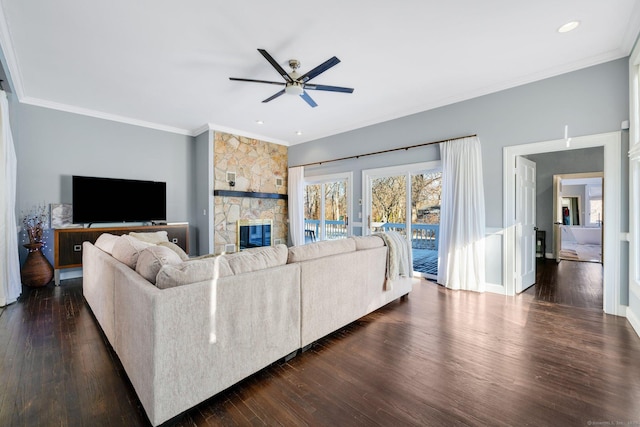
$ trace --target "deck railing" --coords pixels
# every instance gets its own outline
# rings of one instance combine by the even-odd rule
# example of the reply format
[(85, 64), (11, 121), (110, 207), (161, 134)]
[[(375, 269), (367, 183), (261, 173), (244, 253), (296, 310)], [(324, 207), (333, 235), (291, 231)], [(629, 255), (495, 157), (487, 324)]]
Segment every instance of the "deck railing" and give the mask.
[[(339, 239), (347, 237), (347, 225), (345, 221), (337, 220), (325, 220), (325, 240), (332, 240)], [(321, 238), (320, 231), (320, 220), (305, 219), (305, 230), (313, 231), (316, 240), (319, 240)]]
[[(412, 223), (411, 227), (412, 249), (423, 249), (438, 250), (438, 239), (439, 225), (435, 224), (428, 224)], [(406, 236), (406, 225), (403, 223), (372, 223), (372, 232), (396, 231)]]
[[(435, 224), (421, 224), (415, 223), (411, 225), (412, 248), (417, 249), (425, 249), (438, 250), (438, 237), (439, 225)], [(347, 238), (347, 226), (345, 221), (331, 220), (325, 220), (325, 240), (331, 240)], [(372, 223), (372, 232), (396, 231), (404, 235), (406, 227), (404, 223)], [(305, 230), (311, 230), (316, 240), (320, 240), (320, 220), (305, 219)]]

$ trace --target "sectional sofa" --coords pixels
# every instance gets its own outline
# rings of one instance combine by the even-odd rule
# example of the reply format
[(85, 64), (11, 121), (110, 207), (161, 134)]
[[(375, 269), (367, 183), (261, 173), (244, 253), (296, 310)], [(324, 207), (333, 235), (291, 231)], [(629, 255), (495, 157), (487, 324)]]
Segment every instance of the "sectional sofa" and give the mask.
[(382, 238), (374, 236), (319, 242), (288, 248), (284, 245), (252, 249), (238, 253), (190, 259), (160, 233), (121, 237), (103, 234), (94, 244), (83, 243), (83, 294), (105, 335), (121, 362), (152, 424), (157, 426), (282, 358), (291, 357), (320, 338), (410, 292), (417, 279), (401, 276), (389, 277), (388, 259), (389, 249)]

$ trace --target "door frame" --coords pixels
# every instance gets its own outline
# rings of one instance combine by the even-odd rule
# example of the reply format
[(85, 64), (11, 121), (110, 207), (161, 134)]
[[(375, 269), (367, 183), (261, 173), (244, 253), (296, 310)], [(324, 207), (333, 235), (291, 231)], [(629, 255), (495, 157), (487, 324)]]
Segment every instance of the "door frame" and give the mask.
[(566, 140), (562, 139), (503, 147), (503, 218), (504, 238), (503, 265), (504, 290), (506, 295), (515, 295), (515, 272), (517, 247), (520, 243), (516, 241), (515, 200), (515, 157), (541, 153), (555, 152), (604, 146), (604, 179), (603, 192), (608, 195), (603, 201), (603, 216), (607, 218), (608, 225), (604, 231), (603, 251), (603, 309), (607, 314), (624, 315), (626, 311), (620, 302), (620, 222), (621, 156), (621, 131), (572, 138), (570, 147), (566, 147)]
[[(560, 259), (559, 253), (561, 249), (561, 236), (558, 230), (559, 228), (556, 224), (557, 222), (561, 222), (562, 216), (560, 198), (561, 200), (560, 192), (561, 181), (567, 179), (600, 178), (603, 185), (602, 197), (603, 203), (605, 199), (604, 192), (604, 176), (603, 172), (588, 172), (584, 173), (553, 174), (553, 217), (554, 226), (552, 230), (553, 247), (552, 248), (553, 257), (558, 263)], [(604, 222), (601, 227), (604, 234)], [(586, 221), (586, 214), (585, 216), (585, 223)]]

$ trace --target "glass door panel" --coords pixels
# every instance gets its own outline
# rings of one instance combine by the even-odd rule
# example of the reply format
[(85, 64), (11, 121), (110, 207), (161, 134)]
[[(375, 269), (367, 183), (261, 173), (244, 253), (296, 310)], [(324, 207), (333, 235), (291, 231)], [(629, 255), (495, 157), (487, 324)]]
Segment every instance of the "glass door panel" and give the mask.
[(305, 243), (321, 240), (332, 240), (346, 238), (349, 234), (348, 218), (349, 214), (349, 178), (332, 177), (321, 181), (312, 182), (305, 185), (303, 194), (304, 198)]
[(304, 213), (305, 243), (316, 241), (320, 237), (321, 207), (322, 202), (321, 198), (322, 184), (310, 184), (304, 186)]
[(348, 222), (347, 213), (347, 188), (346, 181), (335, 181), (324, 184), (325, 201), (324, 205), (325, 209), (324, 224), (324, 239), (329, 240), (339, 239), (347, 237), (347, 226)]
[(376, 177), (371, 179), (371, 206), (370, 229), (372, 233), (392, 230), (406, 236), (406, 220), (407, 204), (406, 175)]
[(411, 174), (411, 181), (411, 236), (414, 271), (426, 277), (437, 278), (438, 258), (438, 237), (440, 217), (441, 195), (441, 171), (428, 171)]

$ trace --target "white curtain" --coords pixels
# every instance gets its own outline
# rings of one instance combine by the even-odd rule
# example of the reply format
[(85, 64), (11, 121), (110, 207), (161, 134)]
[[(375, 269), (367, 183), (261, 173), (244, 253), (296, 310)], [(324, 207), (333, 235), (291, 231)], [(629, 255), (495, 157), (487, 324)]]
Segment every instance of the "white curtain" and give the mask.
[(304, 228), (304, 208), (303, 204), (304, 168), (301, 166), (288, 169), (288, 204), (289, 226), (289, 232), (293, 246), (303, 245), (305, 243)]
[(0, 182), (0, 307), (16, 301), (21, 294), (22, 286), (21, 286), (17, 231), (15, 210), (16, 198), (17, 160), (9, 122), (8, 100), (5, 92), (0, 90), (0, 163), (2, 167)]
[(448, 288), (484, 292), (485, 287), (485, 214), (481, 146), (478, 137), (471, 137), (446, 142), (441, 145), (442, 177), (441, 210), (439, 248), (438, 282)]

